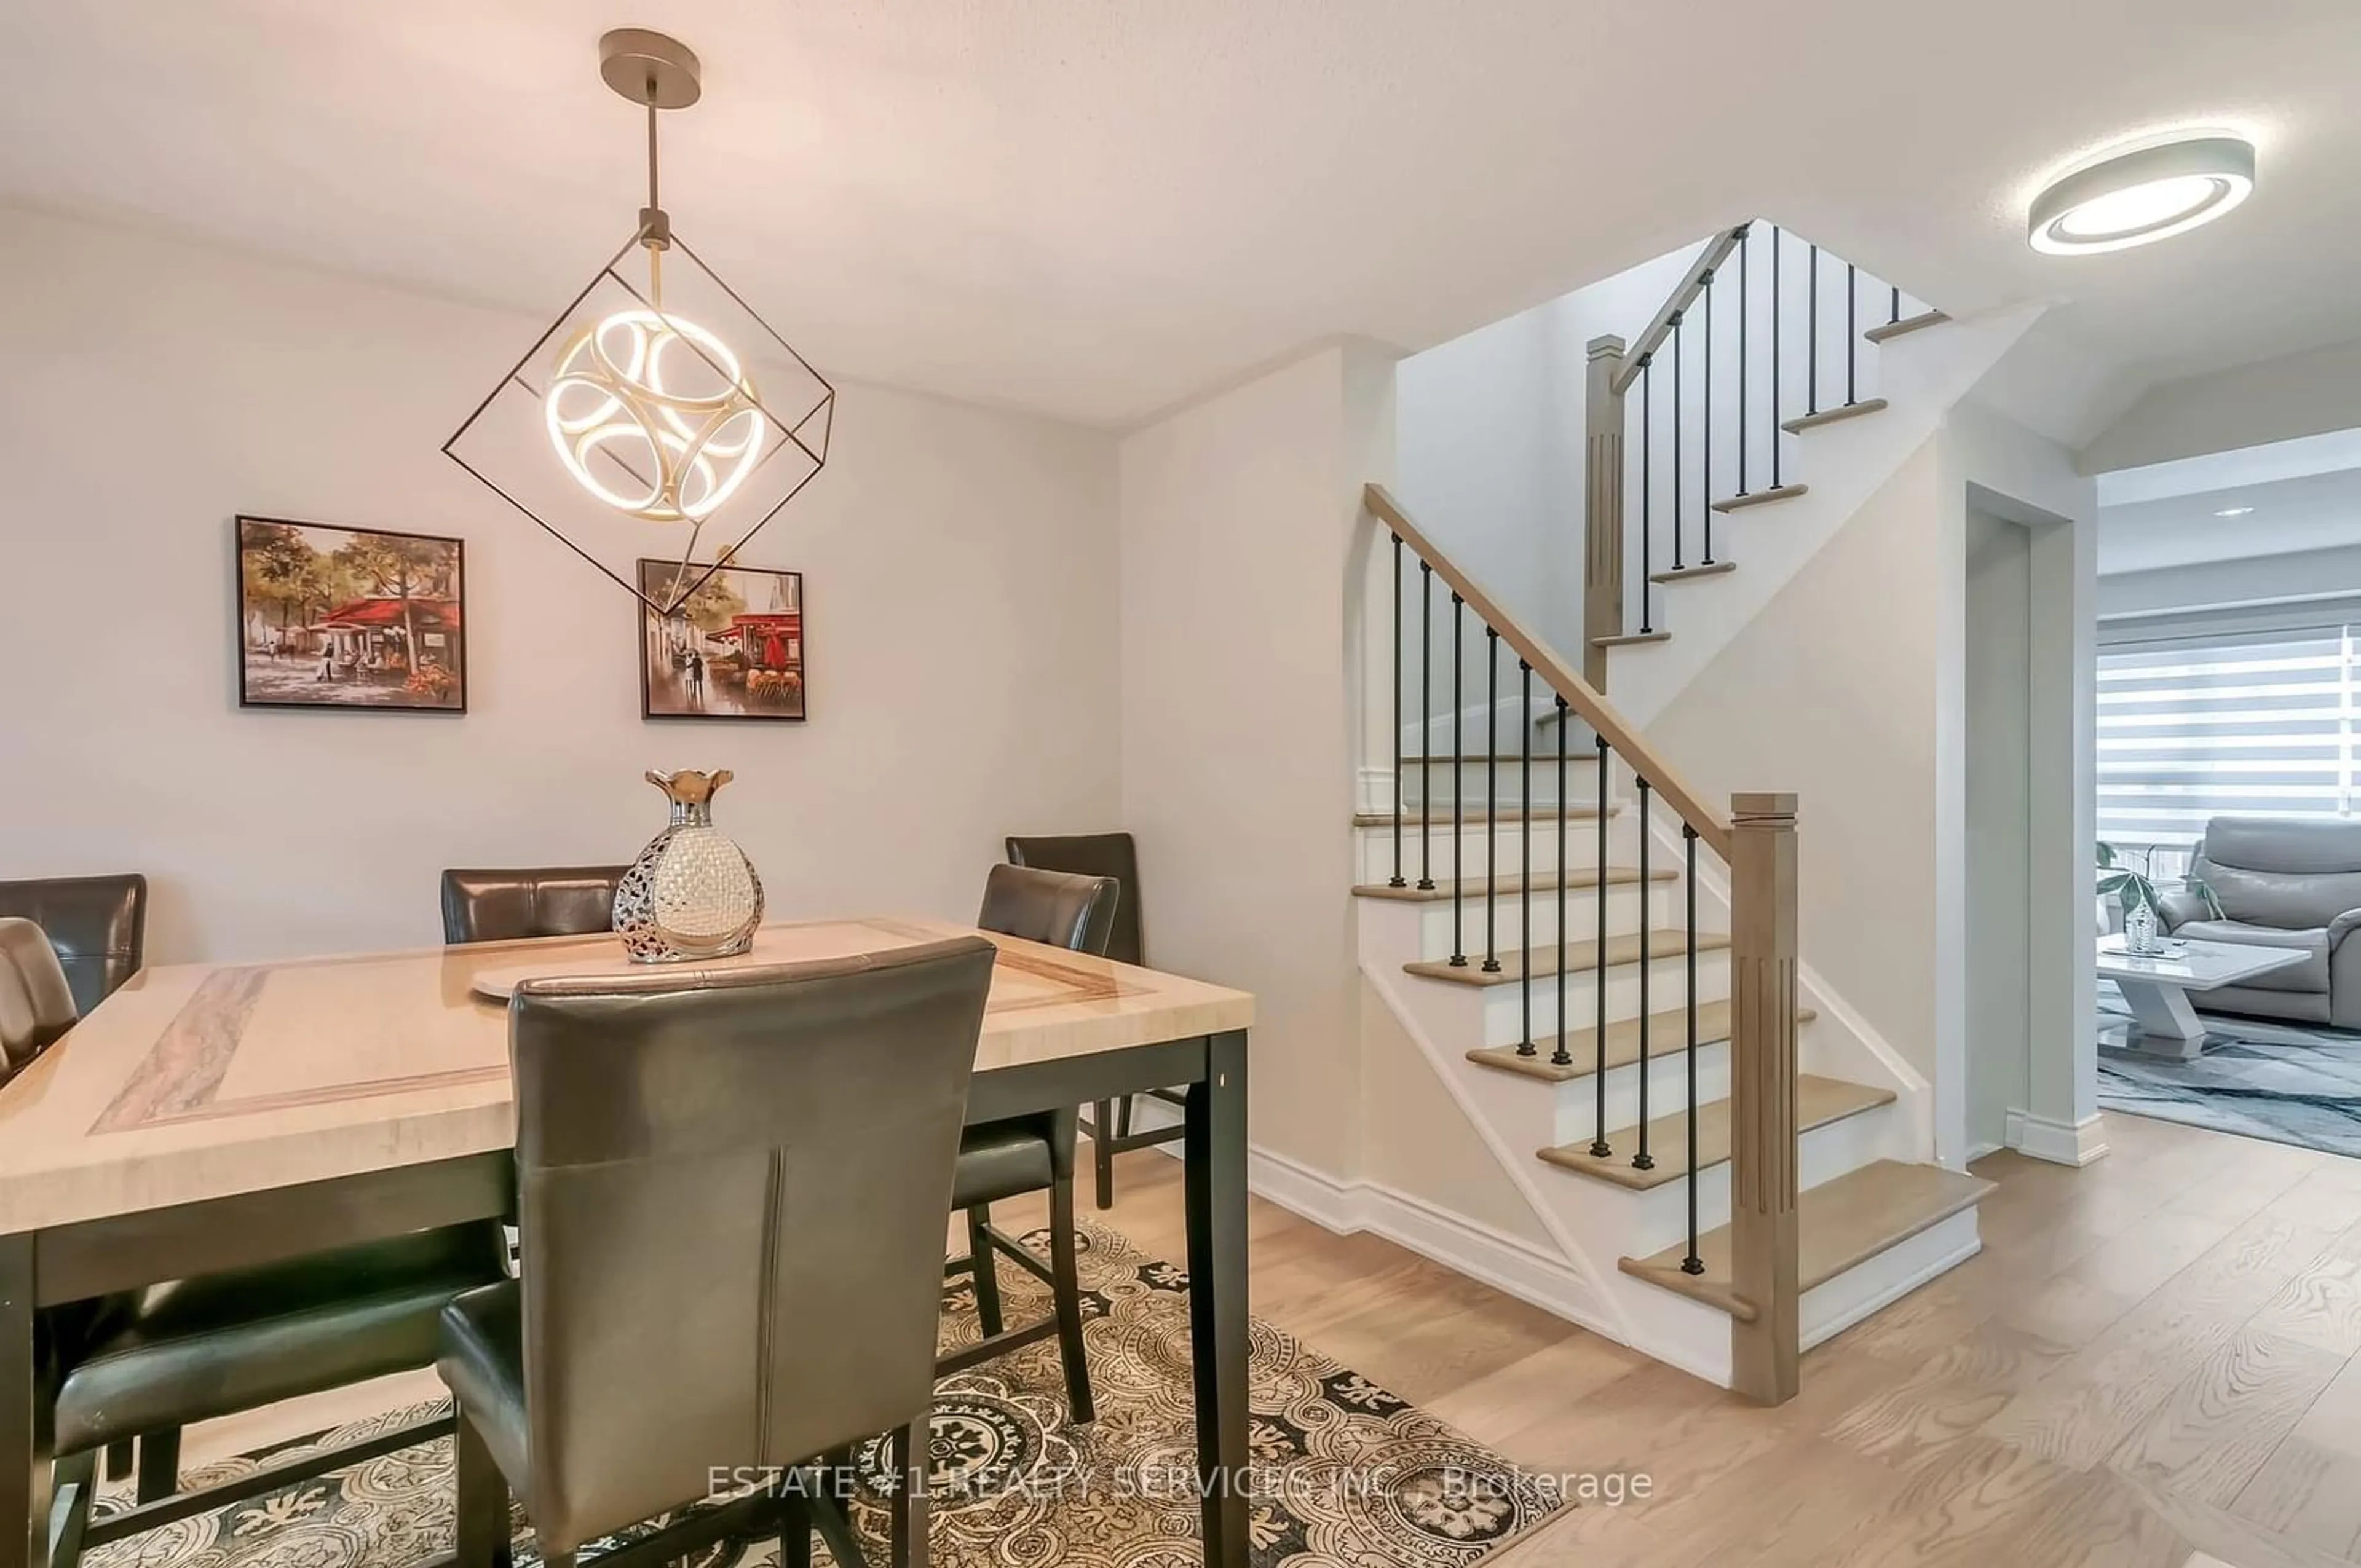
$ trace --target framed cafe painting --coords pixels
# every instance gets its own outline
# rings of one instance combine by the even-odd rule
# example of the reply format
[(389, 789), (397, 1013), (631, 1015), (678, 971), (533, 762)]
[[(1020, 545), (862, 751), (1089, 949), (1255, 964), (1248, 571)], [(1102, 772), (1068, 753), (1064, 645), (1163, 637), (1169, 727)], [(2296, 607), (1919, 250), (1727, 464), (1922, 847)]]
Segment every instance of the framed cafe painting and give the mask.
[[(711, 718), (800, 721), (808, 716), (802, 574), (730, 565), (714, 570), (670, 616), (640, 608), (642, 712), (646, 718)], [(649, 598), (667, 602), (682, 576), (691, 581), (708, 571), (706, 565), (642, 559), (637, 565), (640, 590)]]
[(238, 516), (236, 526), (240, 705), (250, 707), (321, 707), (465, 712), (467, 701), (464, 543), (456, 538)]

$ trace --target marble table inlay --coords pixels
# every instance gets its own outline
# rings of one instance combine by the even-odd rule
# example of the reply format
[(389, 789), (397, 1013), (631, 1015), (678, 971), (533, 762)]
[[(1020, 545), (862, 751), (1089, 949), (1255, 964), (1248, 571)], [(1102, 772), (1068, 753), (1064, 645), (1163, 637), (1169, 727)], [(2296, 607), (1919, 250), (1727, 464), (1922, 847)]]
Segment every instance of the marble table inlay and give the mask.
[[(144, 970), (0, 1092), (0, 1234), (506, 1147), (513, 1137), (505, 1006), (477, 994), (479, 981), (617, 968), (620, 945), (602, 936), (243, 965), (180, 965)], [(976, 1059), (977, 1071), (1250, 1026), (1253, 999), (1235, 991), (995, 935), (1001, 951)], [(966, 927), (922, 920), (861, 918), (764, 927), (752, 961), (779, 961), (884, 949), (962, 933)]]

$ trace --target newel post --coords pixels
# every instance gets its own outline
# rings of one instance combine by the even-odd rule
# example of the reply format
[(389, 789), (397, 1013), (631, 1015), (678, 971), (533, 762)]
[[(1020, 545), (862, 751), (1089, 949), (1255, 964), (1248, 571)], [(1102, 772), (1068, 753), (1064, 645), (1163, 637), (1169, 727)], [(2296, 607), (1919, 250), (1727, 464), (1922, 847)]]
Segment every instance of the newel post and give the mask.
[(1625, 340), (1614, 335), (1603, 335), (1588, 342), (1586, 401), (1586, 561), (1583, 629), (1585, 677), (1595, 689), (1606, 690), (1607, 651), (1595, 641), (1625, 630), (1623, 605), (1624, 555), (1624, 393), (1615, 387), (1624, 367)]
[(1755, 1308), (1754, 1321), (1732, 1319), (1732, 1387), (1761, 1404), (1780, 1404), (1797, 1393), (1800, 1345), (1797, 1208), (1797, 875), (1796, 797), (1792, 794), (1741, 794), (1732, 796), (1731, 905), (1732, 1069), (1732, 1286), (1734, 1294)]

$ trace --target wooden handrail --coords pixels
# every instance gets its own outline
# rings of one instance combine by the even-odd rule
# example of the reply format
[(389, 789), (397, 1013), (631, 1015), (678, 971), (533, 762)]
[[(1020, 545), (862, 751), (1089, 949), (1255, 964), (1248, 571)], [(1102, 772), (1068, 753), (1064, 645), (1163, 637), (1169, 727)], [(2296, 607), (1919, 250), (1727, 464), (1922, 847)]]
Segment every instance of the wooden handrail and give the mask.
[(1752, 221), (1721, 232), (1708, 245), (1646, 330), (1626, 348), (1623, 367), (1613, 382), (1611, 389), (1620, 396), (1638, 378), (1649, 360), (1709, 283), (1712, 277), (1744, 239)]
[(1713, 808), (1583, 676), (1472, 580), (1433, 544), (1383, 487), (1372, 483), (1365, 488), (1365, 507), (1400, 539), (1559, 696), (1618, 752), (1713, 852), (1728, 863), (1733, 848), (1730, 819)]

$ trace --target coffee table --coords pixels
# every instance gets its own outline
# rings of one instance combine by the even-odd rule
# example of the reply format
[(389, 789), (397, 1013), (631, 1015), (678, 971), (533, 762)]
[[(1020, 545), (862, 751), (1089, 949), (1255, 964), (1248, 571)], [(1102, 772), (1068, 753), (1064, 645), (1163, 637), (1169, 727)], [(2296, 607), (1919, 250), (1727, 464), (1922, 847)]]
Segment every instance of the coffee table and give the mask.
[(2155, 958), (2127, 953), (2119, 934), (2098, 939), (2097, 973), (2117, 984), (2138, 1024), (2136, 1042), (2140, 1048), (2186, 1060), (2197, 1057), (2206, 1032), (2189, 998), (2189, 992), (2209, 991), (2300, 962), (2308, 956), (2305, 950), (2196, 940), (2176, 941), (2173, 952)]

